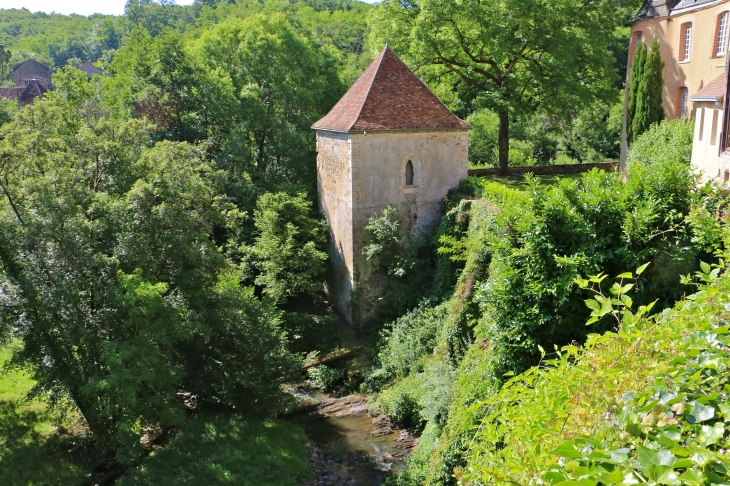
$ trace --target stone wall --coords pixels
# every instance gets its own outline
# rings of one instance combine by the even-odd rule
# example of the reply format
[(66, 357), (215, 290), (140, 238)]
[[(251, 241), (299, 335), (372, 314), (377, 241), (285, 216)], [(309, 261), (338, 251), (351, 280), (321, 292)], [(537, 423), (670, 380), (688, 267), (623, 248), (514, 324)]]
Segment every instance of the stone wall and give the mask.
[[(602, 170), (610, 171), (617, 170), (619, 166), (619, 162), (605, 162), (601, 163), (574, 164), (564, 165), (535, 166), (521, 167), (509, 167), (509, 174), (521, 174), (532, 173), (536, 175), (547, 175), (574, 174), (587, 172), (595, 168)], [(486, 168), (484, 169), (469, 169), (468, 176), (479, 177), (494, 175), (498, 175), (499, 168)]]
[[(458, 187), (461, 180), (467, 176), (468, 162), (468, 134), (465, 130), (454, 131), (364, 132), (348, 134), (324, 131), (317, 131), (317, 159), (319, 206), (330, 227), (329, 252), (331, 260), (331, 274), (328, 279), (328, 294), (337, 311), (352, 324), (361, 325), (373, 315), (385, 282), (383, 276), (375, 273), (362, 251), (369, 242), (369, 235), (365, 227), (371, 217), (379, 215), (389, 205), (395, 207), (403, 217), (403, 221), (416, 237), (429, 231), (440, 221), (441, 201), (450, 189)], [(413, 166), (413, 185), (406, 185), (406, 165), (410, 160)]]
[(328, 296), (339, 313), (346, 317), (352, 315), (351, 297), (353, 289), (354, 276), (352, 234), (352, 205), (351, 148), (350, 135), (333, 132), (317, 131), (317, 178), (319, 201), (319, 208), (328, 223), (330, 232), (328, 246), (328, 252), (331, 262), (328, 280)]
[[(363, 253), (363, 249), (369, 242), (369, 235), (365, 227), (371, 217), (380, 215), (383, 209), (390, 205), (397, 209), (415, 237), (428, 233), (441, 219), (441, 201), (450, 189), (458, 187), (461, 180), (466, 177), (468, 168), (468, 131), (452, 131), (374, 132), (352, 134), (353, 232), (353, 248), (355, 300), (353, 308), (353, 322), (358, 323), (367, 322), (375, 310), (377, 298), (381, 295), (385, 281), (382, 276), (373, 274), (372, 267)], [(406, 163), (412, 162), (414, 171), (413, 185), (406, 185)]]

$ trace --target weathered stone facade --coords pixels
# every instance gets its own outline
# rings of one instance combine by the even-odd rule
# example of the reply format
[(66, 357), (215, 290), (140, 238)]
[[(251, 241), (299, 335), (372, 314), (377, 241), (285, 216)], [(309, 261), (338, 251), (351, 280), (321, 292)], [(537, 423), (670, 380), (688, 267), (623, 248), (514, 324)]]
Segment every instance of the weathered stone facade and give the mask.
[[(465, 130), (434, 131), (337, 133), (325, 131), (317, 131), (318, 167), (318, 189), (320, 197), (320, 207), (330, 226), (330, 254), (333, 274), (330, 279), (329, 291), (336, 308), (354, 324), (366, 321), (374, 307), (381, 286), (363, 252), (369, 241), (369, 235), (365, 227), (371, 217), (378, 215), (389, 205), (397, 209), (400, 214), (409, 219), (407, 223), (416, 237), (427, 232), (440, 220), (441, 202), (449, 190), (457, 187), (468, 171), (468, 135)], [(406, 185), (406, 164), (410, 161), (413, 166), (413, 185)]]
[(403, 223), (417, 237), (429, 231), (440, 219), (441, 202), (450, 189), (457, 187), (468, 171), (468, 131), (470, 127), (450, 113), (413, 73), (387, 47), (328, 115), (313, 126), (317, 134), (317, 160), (319, 205), (330, 226), (329, 251), (332, 271), (328, 284), (328, 292), (335, 307), (351, 324), (362, 324), (372, 315), (383, 288), (382, 276), (376, 274), (363, 252), (369, 241), (369, 234), (365, 228), (370, 218), (380, 215), (387, 206), (395, 207), (404, 219)]

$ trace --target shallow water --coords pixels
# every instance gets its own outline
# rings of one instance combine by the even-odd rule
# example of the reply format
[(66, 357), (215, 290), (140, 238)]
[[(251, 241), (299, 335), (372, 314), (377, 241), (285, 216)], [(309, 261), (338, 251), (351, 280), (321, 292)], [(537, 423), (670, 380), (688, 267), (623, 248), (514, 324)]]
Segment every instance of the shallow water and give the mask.
[[(345, 417), (323, 416), (310, 408), (294, 411), (288, 418), (303, 427), (311, 439), (323, 452), (328, 459), (338, 465), (337, 472), (342, 477), (348, 476), (357, 480), (357, 486), (375, 486), (383, 484), (387, 476), (403, 469), (407, 454), (399, 445), (397, 439), (401, 438), (400, 429), (386, 435), (373, 435), (373, 425), (371, 416), (349, 416)], [(298, 396), (300, 402), (309, 405), (327, 397), (323, 396)]]

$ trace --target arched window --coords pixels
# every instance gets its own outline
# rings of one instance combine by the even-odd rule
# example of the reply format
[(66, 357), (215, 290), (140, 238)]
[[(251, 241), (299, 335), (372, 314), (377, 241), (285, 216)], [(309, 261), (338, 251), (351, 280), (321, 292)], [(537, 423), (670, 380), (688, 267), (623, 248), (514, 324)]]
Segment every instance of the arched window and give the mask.
[(406, 165), (406, 186), (413, 186), (414, 184), (414, 169), (413, 164), (409, 159)]

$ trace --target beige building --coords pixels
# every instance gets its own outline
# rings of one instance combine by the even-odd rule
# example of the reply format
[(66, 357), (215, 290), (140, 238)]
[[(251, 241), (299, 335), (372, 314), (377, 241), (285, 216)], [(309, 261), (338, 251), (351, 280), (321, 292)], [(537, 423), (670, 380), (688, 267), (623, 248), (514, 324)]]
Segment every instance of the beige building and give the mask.
[[(725, 76), (726, 55), (730, 31), (730, 0), (647, 0), (630, 24), (632, 30), (627, 77), (626, 102), (628, 104), (629, 86), (633, 56), (639, 41), (650, 44), (658, 36), (662, 57), (665, 62), (663, 104), (667, 118), (697, 118), (699, 107), (707, 108), (706, 103), (695, 96), (714, 81)], [(625, 115), (622, 145), (622, 168), (627, 156), (626, 127)], [(712, 131), (712, 125), (708, 128), (698, 123), (696, 136), (702, 132), (703, 141), (708, 141), (704, 134)], [(700, 112), (706, 122), (712, 123), (714, 113)], [(719, 124), (721, 132), (723, 123), (721, 118)], [(706, 153), (704, 149), (696, 153)], [(697, 163), (705, 167), (705, 162)], [(720, 134), (714, 138), (720, 140)]]
[(369, 219), (390, 205), (398, 210), (407, 226), (417, 235), (426, 231), (440, 219), (440, 205), (445, 195), (468, 175), (468, 125), (452, 114), (390, 49), (387, 45), (332, 110), (311, 127), (316, 130), (319, 205), (330, 227), (329, 252), (333, 269), (327, 286), (331, 300), (340, 313), (352, 324), (361, 324), (373, 312), (381, 284), (363, 253), (369, 239), (365, 228)]

